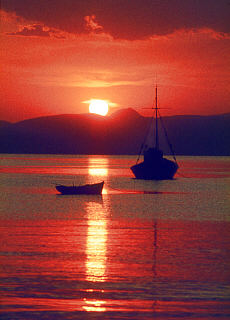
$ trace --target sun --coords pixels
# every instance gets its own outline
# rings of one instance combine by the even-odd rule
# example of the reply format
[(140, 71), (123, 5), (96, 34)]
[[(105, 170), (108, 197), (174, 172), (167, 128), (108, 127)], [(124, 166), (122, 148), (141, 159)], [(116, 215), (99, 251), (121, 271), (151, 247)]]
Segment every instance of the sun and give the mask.
[(89, 112), (92, 113), (104, 116), (108, 113), (108, 104), (105, 100), (93, 99), (90, 101), (89, 108)]

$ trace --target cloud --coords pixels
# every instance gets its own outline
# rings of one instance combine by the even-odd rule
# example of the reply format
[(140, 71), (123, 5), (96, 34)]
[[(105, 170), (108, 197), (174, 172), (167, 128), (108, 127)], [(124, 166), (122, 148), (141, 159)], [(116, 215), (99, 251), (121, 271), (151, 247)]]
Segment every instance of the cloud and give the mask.
[(38, 25), (34, 25), (24, 26), (20, 31), (11, 33), (7, 33), (8, 35), (12, 35), (29, 36), (34, 36), (45, 37), (49, 37), (50, 35), (50, 30), (45, 30), (44, 31), (43, 26), (36, 24)]
[(51, 1), (29, 0), (5, 0), (2, 5), (3, 9), (9, 12), (14, 12), (18, 16), (38, 24), (44, 24), (51, 28), (59, 29), (65, 32), (80, 34), (103, 31), (118, 39), (124, 39), (133, 40), (147, 38), (156, 35), (165, 35), (173, 33), (177, 30), (184, 29), (188, 30), (206, 28), (222, 33), (230, 33), (229, 13), (230, 7), (228, 0), (182, 0), (102, 0), (55, 0)]
[(100, 33), (103, 29), (103, 27), (99, 25), (97, 21), (96, 20), (96, 16), (94, 15), (90, 16), (85, 16), (84, 19), (86, 22), (86, 28), (88, 28), (88, 30), (94, 32), (98, 33), (98, 32)]
[(45, 27), (45, 26), (38, 24), (32, 24), (34, 25), (29, 25), (21, 27), (19, 31), (16, 32), (6, 33), (7, 35), (11, 35), (31, 37), (47, 37), (66, 38), (56, 30), (48, 28)]

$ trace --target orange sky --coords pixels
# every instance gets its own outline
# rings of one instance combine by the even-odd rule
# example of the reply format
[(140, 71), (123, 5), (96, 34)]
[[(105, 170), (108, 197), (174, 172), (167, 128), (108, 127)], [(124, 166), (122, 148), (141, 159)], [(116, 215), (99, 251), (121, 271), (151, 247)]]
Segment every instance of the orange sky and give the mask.
[[(120, 6), (120, 11), (110, 18), (109, 6), (102, 7), (101, 11), (93, 7), (91, 11), (86, 8), (76, 16), (77, 24), (70, 12), (65, 12), (65, 20), (60, 13), (63, 8), (57, 7), (52, 20), (47, 4), (47, 15), (41, 10), (40, 16), (38, 12), (39, 2), (34, 1), (38, 6), (26, 11), (26, 0), (16, 1), (4, 0), (1, 12), (1, 37), (0, 110), (0, 120), (17, 121), (28, 118), (54, 114), (73, 113), (88, 113), (88, 105), (82, 102), (92, 99), (105, 99), (110, 101), (110, 109), (131, 107), (143, 113), (143, 107), (150, 107), (154, 99), (154, 87), (157, 78), (159, 90), (159, 106), (166, 109), (160, 113), (165, 115), (182, 114), (213, 114), (230, 112), (229, 70), (230, 66), (230, 34), (225, 25), (211, 23), (204, 17), (205, 23), (193, 23), (202, 14), (190, 17), (190, 24), (186, 26), (185, 21), (176, 18), (184, 15), (179, 8), (172, 28), (161, 21), (155, 26), (149, 27), (153, 18), (148, 16), (147, 12), (138, 10), (126, 21), (122, 21), (123, 13), (128, 8)], [(150, 1), (143, 0), (141, 8)], [(141, 13), (143, 23), (138, 25)], [(63, 1), (72, 4), (75, 11), (73, 1)], [(218, 16), (212, 17), (218, 23)], [(140, 3), (135, 0), (136, 6)], [(136, 19), (130, 19), (136, 15)]]

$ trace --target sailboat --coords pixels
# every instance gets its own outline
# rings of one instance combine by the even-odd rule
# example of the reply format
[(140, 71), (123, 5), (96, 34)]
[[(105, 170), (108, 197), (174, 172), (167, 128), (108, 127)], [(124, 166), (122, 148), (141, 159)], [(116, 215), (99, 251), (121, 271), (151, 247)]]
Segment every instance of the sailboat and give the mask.
[[(150, 108), (155, 110), (155, 146), (153, 147), (146, 146), (145, 143), (142, 145), (141, 152), (143, 151), (144, 157), (144, 161), (139, 163), (140, 153), (137, 162), (137, 163), (130, 168), (134, 175), (137, 179), (152, 180), (164, 180), (173, 179), (174, 176), (178, 168), (178, 166), (175, 155), (169, 142), (167, 133), (163, 124), (163, 120), (160, 116), (157, 102), (157, 84), (155, 90), (155, 107)], [(161, 119), (163, 129), (164, 129), (167, 140), (173, 155), (174, 160), (170, 160), (164, 157), (161, 149), (160, 151), (159, 145), (158, 122)], [(154, 122), (154, 117), (152, 119)]]

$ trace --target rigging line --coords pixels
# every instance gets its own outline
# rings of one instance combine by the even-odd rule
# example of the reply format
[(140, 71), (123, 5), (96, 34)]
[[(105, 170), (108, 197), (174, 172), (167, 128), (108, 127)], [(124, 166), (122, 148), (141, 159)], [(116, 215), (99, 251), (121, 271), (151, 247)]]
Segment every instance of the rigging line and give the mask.
[(178, 172), (177, 172), (177, 176), (178, 175), (184, 178), (190, 178), (182, 173)]
[(140, 149), (136, 163), (137, 164), (139, 162), (140, 156), (141, 155), (145, 145), (145, 143), (147, 139), (148, 133), (149, 133), (152, 122), (153, 119), (151, 117), (146, 131), (145, 134), (144, 140), (142, 144), (141, 145)]
[(166, 129), (164, 124), (163, 119), (160, 114), (159, 109), (158, 112), (159, 113), (161, 122), (164, 132), (167, 142), (170, 148), (170, 150), (172, 154), (173, 158), (177, 165), (177, 162), (174, 150), (173, 149), (172, 144), (170, 142)]

